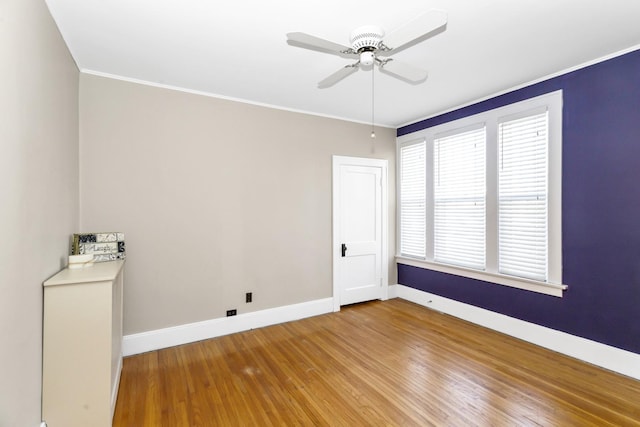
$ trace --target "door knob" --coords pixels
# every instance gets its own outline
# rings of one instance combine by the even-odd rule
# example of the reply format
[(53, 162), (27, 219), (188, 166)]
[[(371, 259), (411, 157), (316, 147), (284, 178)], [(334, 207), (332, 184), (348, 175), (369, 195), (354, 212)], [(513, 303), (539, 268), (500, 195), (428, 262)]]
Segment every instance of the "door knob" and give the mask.
[(347, 249), (346, 244), (342, 243), (341, 248), (342, 257), (346, 257), (345, 256)]

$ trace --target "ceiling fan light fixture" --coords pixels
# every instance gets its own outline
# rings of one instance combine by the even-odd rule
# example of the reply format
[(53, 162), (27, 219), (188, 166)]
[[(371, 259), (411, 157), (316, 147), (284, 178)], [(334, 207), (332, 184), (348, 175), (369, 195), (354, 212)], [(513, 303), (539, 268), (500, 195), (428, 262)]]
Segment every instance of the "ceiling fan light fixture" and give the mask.
[(364, 51), (360, 53), (360, 64), (366, 66), (370, 66), (374, 63), (375, 57), (374, 52), (370, 51)]

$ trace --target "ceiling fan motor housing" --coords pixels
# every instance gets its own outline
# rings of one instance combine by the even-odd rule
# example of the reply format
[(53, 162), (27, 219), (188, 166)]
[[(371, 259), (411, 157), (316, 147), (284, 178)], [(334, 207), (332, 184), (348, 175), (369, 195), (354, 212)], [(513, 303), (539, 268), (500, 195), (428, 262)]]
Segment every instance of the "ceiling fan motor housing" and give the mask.
[(360, 64), (367, 66), (372, 65), (375, 60), (375, 51), (378, 49), (384, 35), (384, 31), (380, 27), (372, 25), (368, 25), (359, 28), (353, 31), (350, 36), (350, 40), (353, 50), (360, 54)]
[(380, 27), (373, 25), (369, 25), (361, 27), (351, 32), (350, 39), (353, 50), (359, 53), (363, 51), (373, 51), (377, 50), (385, 33)]

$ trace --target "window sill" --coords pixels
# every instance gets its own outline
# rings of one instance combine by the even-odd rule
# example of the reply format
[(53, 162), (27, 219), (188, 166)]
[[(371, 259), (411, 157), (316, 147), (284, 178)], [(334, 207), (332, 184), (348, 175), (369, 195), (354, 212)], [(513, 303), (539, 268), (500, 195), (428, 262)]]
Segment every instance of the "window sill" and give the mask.
[(563, 291), (567, 289), (568, 285), (547, 283), (482, 271), (474, 270), (461, 267), (427, 261), (396, 255), (396, 262), (400, 264), (441, 272), (507, 286), (559, 297), (563, 297)]

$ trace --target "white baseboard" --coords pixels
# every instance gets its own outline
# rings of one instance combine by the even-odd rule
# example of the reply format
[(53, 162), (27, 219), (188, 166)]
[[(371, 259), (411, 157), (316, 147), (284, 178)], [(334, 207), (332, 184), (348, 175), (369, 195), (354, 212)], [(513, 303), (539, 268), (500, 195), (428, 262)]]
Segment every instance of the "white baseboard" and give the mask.
[(398, 296), (398, 291), (399, 287), (405, 287), (402, 285), (389, 285), (388, 288), (388, 299), (397, 298)]
[[(401, 298), (418, 304), (500, 332), (630, 377), (640, 380), (640, 354), (631, 352), (559, 331), (446, 298), (401, 285), (391, 285), (388, 289), (388, 298)], [(297, 304), (177, 326), (163, 329), (128, 335), (123, 338), (123, 355), (128, 356), (252, 329), (333, 312), (333, 298), (327, 298)]]
[(474, 306), (418, 290), (402, 285), (389, 286), (389, 294), (418, 304), (468, 321), (526, 341), (630, 377), (640, 380), (640, 354), (635, 353), (583, 338), (511, 317)]
[(123, 336), (123, 355), (128, 356), (211, 338), (276, 324), (332, 312), (334, 311), (333, 298), (327, 298), (312, 301), (269, 309), (242, 314), (236, 316), (219, 318), (146, 332)]

